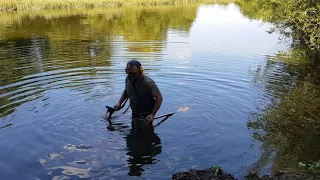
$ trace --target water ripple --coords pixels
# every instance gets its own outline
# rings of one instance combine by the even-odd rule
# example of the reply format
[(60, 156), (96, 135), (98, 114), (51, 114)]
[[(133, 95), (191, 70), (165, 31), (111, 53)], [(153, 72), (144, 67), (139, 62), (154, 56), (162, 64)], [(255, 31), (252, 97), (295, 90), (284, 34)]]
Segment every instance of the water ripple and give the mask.
[[(130, 176), (141, 176), (152, 179), (170, 178), (174, 172), (195, 167), (206, 167), (213, 163), (223, 167), (232, 172), (242, 172), (241, 167), (237, 162), (255, 161), (251, 147), (251, 136), (246, 127), (247, 118), (257, 107), (264, 106), (294, 84), (294, 78), (287, 72), (286, 65), (278, 60), (277, 51), (286, 48), (278, 44), (277, 38), (265, 33), (266, 27), (259, 27), (256, 21), (237, 17), (242, 16), (239, 9), (230, 7), (218, 18), (215, 13), (223, 7), (217, 6), (208, 6), (213, 19), (201, 16), (205, 9), (194, 6), (175, 6), (165, 10), (157, 9), (136, 10), (120, 9), (116, 13), (112, 11), (102, 14), (76, 14), (60, 15), (66, 12), (47, 12), (48, 16), (38, 15), (11, 22), (14, 26), (4, 26), (0, 28), (0, 77), (0, 112), (1, 150), (0, 157), (7, 164), (0, 164), (2, 175), (18, 172), (17, 177), (46, 179), (85, 178), (103, 178), (124, 179)], [(124, 115), (122, 110), (115, 113), (111, 122), (105, 121), (105, 105), (116, 105), (124, 87), (126, 62), (133, 58), (138, 59), (143, 65), (145, 74), (154, 79), (163, 94), (164, 100), (158, 115), (170, 112), (177, 112), (157, 128), (151, 139), (134, 136), (131, 132), (130, 110)], [(224, 23), (212, 26), (216, 19), (225, 20), (221, 17), (235, 19), (234, 28), (226, 27)], [(239, 32), (239, 28), (250, 25), (252, 29)], [(180, 107), (188, 107), (188, 111), (178, 111)], [(257, 45), (255, 38), (262, 40)]]

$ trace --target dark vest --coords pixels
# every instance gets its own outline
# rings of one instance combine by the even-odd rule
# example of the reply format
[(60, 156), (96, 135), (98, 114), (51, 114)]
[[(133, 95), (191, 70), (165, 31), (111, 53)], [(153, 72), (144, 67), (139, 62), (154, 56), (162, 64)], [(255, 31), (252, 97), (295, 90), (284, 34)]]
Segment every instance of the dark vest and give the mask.
[(135, 82), (131, 82), (127, 76), (126, 81), (126, 86), (127, 94), (129, 98), (132, 111), (134, 113), (145, 115), (147, 115), (151, 113), (153, 109), (155, 104), (155, 100), (152, 96), (152, 90), (153, 90), (150, 85), (150, 83), (154, 83), (154, 81), (150, 78), (148, 76), (144, 75), (141, 79), (136, 80)]

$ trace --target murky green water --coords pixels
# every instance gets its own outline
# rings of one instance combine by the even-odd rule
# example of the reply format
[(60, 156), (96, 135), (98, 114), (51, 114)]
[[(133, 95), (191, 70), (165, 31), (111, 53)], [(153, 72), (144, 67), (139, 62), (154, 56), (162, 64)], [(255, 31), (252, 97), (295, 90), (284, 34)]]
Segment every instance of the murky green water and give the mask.
[[(270, 35), (266, 32), (270, 25), (243, 16), (238, 6), (231, 5), (176, 6), (172, 7), (116, 9), (84, 11), (52, 11), (32, 13), (0, 14), (0, 89), (1, 151), (0, 173), (2, 178), (23, 179), (84, 178), (102, 178), (129, 179), (139, 176), (149, 179), (169, 179), (172, 173), (192, 168), (206, 168), (212, 165), (218, 165), (239, 178), (245, 174), (245, 169), (255, 164), (260, 155), (259, 142), (255, 140), (247, 126), (247, 121), (252, 118), (252, 114), (271, 102), (279, 93), (295, 84), (295, 77), (288, 73), (286, 67), (281, 63), (276, 62), (275, 54), (280, 50), (286, 50), (287, 44), (279, 43), (277, 34)], [(124, 71), (125, 63), (132, 58), (137, 58), (142, 62), (146, 73), (156, 81), (165, 98), (158, 115), (178, 110), (182, 106), (189, 106), (189, 111), (177, 113), (155, 129), (155, 134), (150, 137), (138, 137), (130, 134), (130, 112), (123, 114), (119, 113), (113, 120), (114, 132), (107, 129), (108, 124), (105, 119), (105, 105), (114, 105), (118, 100), (124, 87), (125, 75)]]

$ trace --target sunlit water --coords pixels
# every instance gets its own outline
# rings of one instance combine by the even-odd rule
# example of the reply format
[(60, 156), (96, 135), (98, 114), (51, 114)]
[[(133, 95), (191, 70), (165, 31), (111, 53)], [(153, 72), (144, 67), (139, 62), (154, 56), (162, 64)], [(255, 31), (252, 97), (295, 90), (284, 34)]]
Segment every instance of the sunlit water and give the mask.
[[(237, 177), (244, 177), (246, 169), (256, 162), (260, 154), (259, 143), (254, 140), (247, 126), (247, 122), (256, 111), (270, 102), (280, 87), (291, 85), (294, 77), (289, 77), (280, 64), (273, 64), (274, 57), (279, 50), (286, 50), (286, 44), (280, 43), (277, 34), (267, 34), (270, 25), (242, 16), (239, 6), (231, 5), (176, 6), (170, 8), (124, 9), (90, 12), (86, 13), (50, 12), (38, 15), (2, 14), (0, 33), (0, 67), (1, 71), (0, 104), (1, 131), (0, 140), (0, 174), (2, 178), (22, 179), (85, 178), (98, 178), (131, 179), (141, 176), (147, 179), (169, 179), (173, 173), (193, 168), (198, 169), (218, 165)], [(155, 80), (163, 95), (164, 101), (158, 115), (178, 111), (168, 120), (156, 127), (154, 137), (143, 138), (130, 134), (130, 111), (124, 114), (117, 112), (112, 120), (113, 131), (105, 119), (106, 105), (114, 105), (118, 100), (124, 87), (125, 74), (124, 69), (125, 63), (133, 57), (142, 62), (146, 74)], [(184, 111), (179, 111), (182, 106)]]

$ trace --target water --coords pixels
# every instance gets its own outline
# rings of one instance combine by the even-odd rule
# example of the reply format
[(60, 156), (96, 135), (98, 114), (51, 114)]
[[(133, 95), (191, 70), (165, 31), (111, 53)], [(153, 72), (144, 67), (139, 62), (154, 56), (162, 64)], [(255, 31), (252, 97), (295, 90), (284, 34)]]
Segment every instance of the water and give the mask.
[[(0, 73), (1, 77), (0, 100), (1, 135), (0, 172), (2, 179), (24, 179), (95, 178), (134, 179), (140, 176), (146, 179), (169, 179), (173, 173), (193, 168), (206, 168), (216, 164), (239, 178), (244, 177), (246, 169), (256, 162), (260, 155), (259, 144), (253, 137), (247, 126), (247, 121), (251, 118), (252, 114), (271, 102), (284, 87), (291, 87), (295, 77), (287, 73), (282, 63), (275, 62), (275, 56), (279, 50), (286, 50), (287, 45), (278, 41), (279, 35), (266, 33), (272, 25), (243, 16), (239, 7), (233, 4), (225, 5), (178, 6), (167, 8), (139, 8), (84, 11), (50, 11), (46, 12), (1, 14), (0, 43)], [(130, 134), (130, 112), (124, 114), (116, 113), (112, 123), (115, 130), (106, 129), (109, 125), (105, 119), (106, 105), (114, 105), (118, 100), (124, 87), (125, 71), (125, 63), (132, 58), (137, 58), (143, 64), (146, 74), (155, 80), (163, 95), (164, 101), (158, 115), (178, 110), (181, 106), (187, 106), (190, 110), (177, 113), (155, 129), (155, 134), (151, 137), (138, 137)]]

